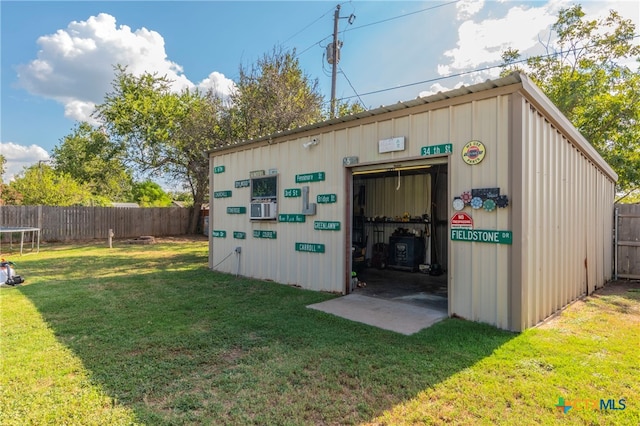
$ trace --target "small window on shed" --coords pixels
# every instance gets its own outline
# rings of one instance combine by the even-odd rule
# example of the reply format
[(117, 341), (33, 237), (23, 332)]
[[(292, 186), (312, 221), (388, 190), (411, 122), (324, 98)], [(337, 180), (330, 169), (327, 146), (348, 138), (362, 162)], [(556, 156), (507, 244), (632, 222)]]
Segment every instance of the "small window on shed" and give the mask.
[(251, 186), (250, 190), (251, 198), (251, 219), (275, 219), (277, 216), (277, 208), (278, 174), (251, 178)]

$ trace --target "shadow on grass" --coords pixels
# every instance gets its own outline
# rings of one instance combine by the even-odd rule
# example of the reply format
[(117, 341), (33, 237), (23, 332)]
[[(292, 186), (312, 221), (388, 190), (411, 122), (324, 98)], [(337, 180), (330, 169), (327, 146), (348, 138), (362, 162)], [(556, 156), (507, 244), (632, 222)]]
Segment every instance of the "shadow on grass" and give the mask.
[(106, 390), (116, 402), (134, 410), (140, 422), (148, 424), (248, 424), (347, 424), (370, 420), (384, 411), (483, 359), (516, 335), (489, 326), (450, 318), (409, 337), (361, 324), (305, 308), (309, 305), (335, 296), (262, 281), (245, 279), (209, 271), (206, 266), (206, 254), (153, 249), (131, 250), (92, 255), (80, 253), (28, 263), (33, 284), (20, 289), (35, 305), (61, 342), (73, 351), (90, 371), (92, 380)]

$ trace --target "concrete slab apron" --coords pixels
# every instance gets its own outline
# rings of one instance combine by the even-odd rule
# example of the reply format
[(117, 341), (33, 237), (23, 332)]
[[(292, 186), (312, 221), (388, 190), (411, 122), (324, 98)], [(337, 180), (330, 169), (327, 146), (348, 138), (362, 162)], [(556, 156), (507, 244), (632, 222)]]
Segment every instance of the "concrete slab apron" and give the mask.
[(413, 334), (447, 317), (447, 313), (442, 311), (409, 304), (405, 303), (354, 294), (345, 296), (306, 306), (307, 307), (354, 321), (407, 335)]

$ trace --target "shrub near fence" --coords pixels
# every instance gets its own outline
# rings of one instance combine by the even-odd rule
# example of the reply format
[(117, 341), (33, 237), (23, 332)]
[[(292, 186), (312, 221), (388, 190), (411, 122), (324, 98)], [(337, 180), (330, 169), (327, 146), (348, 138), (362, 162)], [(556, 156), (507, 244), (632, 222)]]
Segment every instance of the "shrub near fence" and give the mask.
[(64, 241), (102, 239), (108, 238), (109, 229), (113, 230), (116, 238), (134, 238), (142, 235), (163, 236), (187, 235), (191, 209), (178, 207), (156, 208), (85, 207), (20, 206), (0, 206), (0, 226), (5, 227), (36, 227), (41, 229), (41, 241)]

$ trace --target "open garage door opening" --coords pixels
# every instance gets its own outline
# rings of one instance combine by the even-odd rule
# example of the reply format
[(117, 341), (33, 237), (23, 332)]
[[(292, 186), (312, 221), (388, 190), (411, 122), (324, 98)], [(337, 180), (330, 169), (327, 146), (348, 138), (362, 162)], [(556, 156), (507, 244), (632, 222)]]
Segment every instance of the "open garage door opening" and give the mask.
[(352, 232), (351, 239), (353, 279), (349, 286), (348, 292), (425, 306), (448, 312), (448, 306), (448, 194), (448, 184), (449, 180), (447, 158), (437, 158), (396, 163), (361, 166), (352, 168)]

